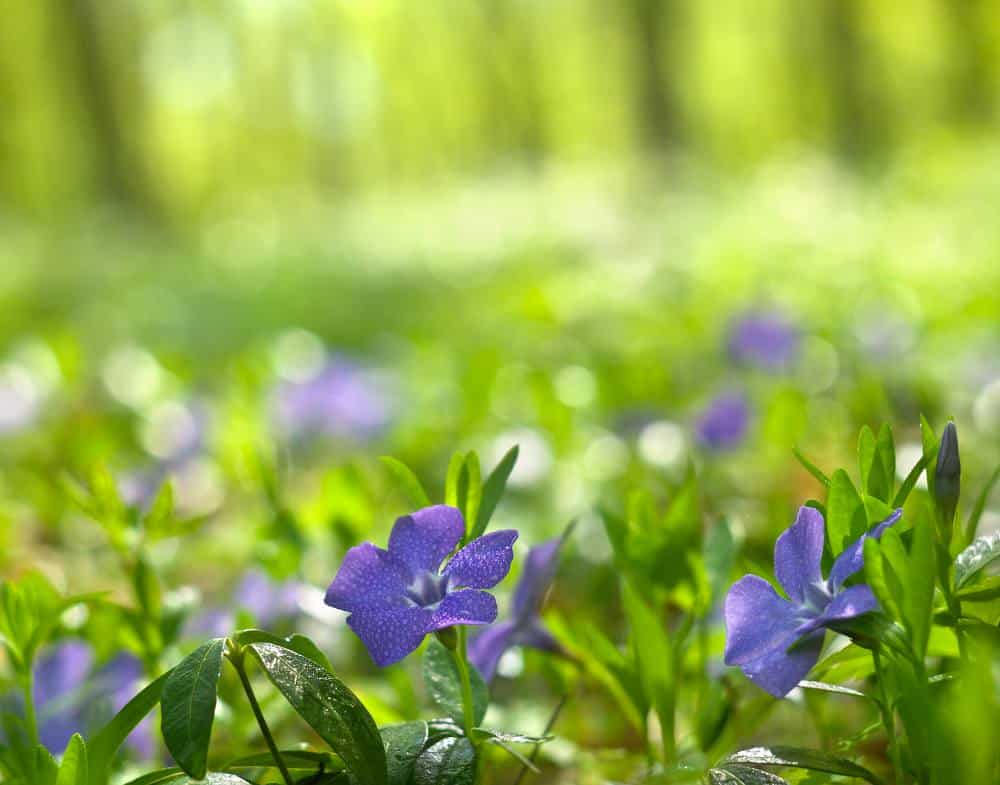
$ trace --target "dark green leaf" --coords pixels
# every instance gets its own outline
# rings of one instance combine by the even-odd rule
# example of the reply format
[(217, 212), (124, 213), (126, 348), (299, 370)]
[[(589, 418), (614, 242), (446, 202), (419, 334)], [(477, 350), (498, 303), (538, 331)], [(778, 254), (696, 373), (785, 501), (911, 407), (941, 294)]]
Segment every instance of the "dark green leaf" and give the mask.
[(354, 693), (335, 676), (323, 667), (303, 655), (273, 643), (254, 643), (249, 646), (270, 679), (297, 712), (343, 760), (359, 785), (386, 785), (386, 758), (383, 744), (374, 720)]
[(175, 782), (181, 778), (186, 778), (181, 769), (176, 767), (172, 767), (147, 773), (133, 780), (128, 781), (125, 785), (165, 785)]
[[(344, 768), (343, 762), (330, 752), (321, 752), (293, 749), (280, 751), (283, 760), (289, 770), (317, 770), (336, 771)], [(274, 759), (270, 752), (262, 752), (241, 757), (229, 762), (224, 768), (228, 769), (249, 768), (274, 768), (276, 764)]]
[(78, 734), (74, 734), (69, 742), (61, 760), (56, 780), (56, 785), (88, 785), (89, 779), (87, 749), (83, 738)]
[(430, 499), (419, 480), (409, 467), (397, 459), (389, 456), (382, 456), (379, 460), (391, 473), (404, 496), (414, 509), (420, 509), (431, 505)]
[(414, 767), (412, 785), (471, 785), (475, 782), (476, 752), (469, 740), (463, 737), (449, 737), (435, 743), (426, 750), (418, 757)]
[(828, 489), (831, 484), (831, 479), (811, 461), (795, 446), (792, 451), (794, 455), (801, 465), (818, 481)]
[(381, 727), (380, 732), (385, 747), (387, 767), (387, 785), (409, 785), (415, 763), (428, 739), (429, 731), (427, 723), (419, 721)]
[(761, 746), (739, 751), (727, 757), (723, 763), (727, 767), (733, 764), (737, 764), (758, 767), (792, 767), (863, 779), (875, 785), (881, 785), (881, 780), (867, 769), (848, 760), (823, 751), (786, 746), (765, 747)]
[(469, 539), (474, 539), (482, 535), (485, 531), (505, 491), (507, 482), (518, 458), (519, 446), (515, 445), (504, 456), (487, 478), (483, 486), (482, 495), (475, 524), (470, 532)]
[(271, 643), (301, 654), (332, 673), (333, 668), (325, 654), (309, 637), (297, 633), (284, 638), (262, 630), (252, 628), (239, 631), (233, 635), (233, 639), (242, 645), (248, 645), (252, 643)]
[(164, 674), (148, 685), (123, 707), (110, 722), (95, 735), (88, 746), (88, 757), (90, 780), (94, 783), (104, 783), (109, 774), (114, 755), (129, 735), (148, 713), (153, 710), (161, 698), (165, 683), (171, 672)]
[(982, 569), (1000, 558), (1000, 529), (977, 539), (961, 552), (955, 560), (954, 582), (956, 588), (961, 588)]
[[(447, 714), (460, 724), (464, 723), (464, 713), (459, 673), (451, 653), (435, 638), (430, 638), (425, 651), (423, 661), (423, 677), (428, 694)], [(474, 710), (473, 724), (478, 725), (485, 715), (489, 700), (488, 688), (477, 670), (469, 664)]]
[(207, 771), (207, 756), (217, 700), (217, 686), (221, 671), (224, 639), (216, 638), (205, 643), (178, 664), (169, 674), (163, 687), (161, 702), (161, 730), (167, 747), (174, 759), (188, 775), (196, 779), (203, 778)]

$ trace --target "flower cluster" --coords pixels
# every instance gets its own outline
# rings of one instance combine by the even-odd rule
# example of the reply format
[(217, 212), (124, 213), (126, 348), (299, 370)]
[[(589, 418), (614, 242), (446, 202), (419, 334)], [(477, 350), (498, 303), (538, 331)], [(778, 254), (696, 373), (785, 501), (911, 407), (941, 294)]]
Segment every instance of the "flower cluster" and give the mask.
[(325, 597), (327, 605), (349, 612), (348, 624), (364, 643), (376, 664), (384, 667), (402, 659), (417, 648), (427, 634), (456, 625), (485, 625), (494, 622), (498, 613), (495, 599), (486, 591), (500, 582), (509, 571), (513, 557), (512, 547), (519, 534), (512, 530), (496, 531), (473, 540), (453, 555), (442, 570), (442, 562), (456, 548), (465, 533), (465, 522), (459, 509), (445, 505), (429, 506), (396, 520), (386, 550), (366, 542), (349, 550)]
[(774, 556), (775, 573), (788, 598), (783, 599), (765, 579), (748, 574), (733, 585), (726, 598), (724, 611), (727, 631), (725, 663), (740, 667), (746, 676), (772, 695), (782, 697), (794, 688), (818, 660), (826, 628), (878, 609), (878, 604), (869, 586), (862, 584), (845, 587), (845, 582), (864, 567), (863, 545), (866, 538), (878, 538), (902, 517), (900, 509), (852, 544), (835, 559), (827, 580), (822, 577), (821, 565), (825, 536), (825, 523), (822, 514), (814, 508), (803, 506), (799, 511), (795, 523), (777, 539)]

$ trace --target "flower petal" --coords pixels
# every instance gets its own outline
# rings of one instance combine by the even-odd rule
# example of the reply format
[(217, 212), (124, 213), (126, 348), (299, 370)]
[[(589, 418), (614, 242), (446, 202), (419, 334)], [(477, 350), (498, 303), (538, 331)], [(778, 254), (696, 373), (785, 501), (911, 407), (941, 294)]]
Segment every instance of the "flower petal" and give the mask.
[(462, 514), (457, 508), (446, 505), (433, 505), (397, 519), (390, 536), (388, 550), (392, 559), (408, 567), (412, 572), (425, 571), (436, 572), (444, 558), (453, 550), (465, 532), (465, 524)]
[(350, 549), (346, 554), (337, 574), (327, 590), (324, 601), (327, 605), (350, 612), (373, 608), (384, 608), (402, 604), (404, 600), (405, 584), (404, 569), (389, 558), (387, 552), (368, 542)]
[(784, 647), (777, 648), (756, 659), (742, 665), (741, 669), (749, 679), (773, 696), (780, 698), (786, 695), (806, 676), (818, 659), (823, 641), (823, 633), (819, 631), (811, 634), (791, 651)]
[(511, 622), (505, 622), (489, 627), (472, 640), (468, 650), (469, 661), (475, 666), (486, 682), (490, 682), (494, 677), (497, 665), (502, 655), (513, 645), (513, 636), (516, 626)]
[(449, 586), (484, 589), (493, 587), (503, 579), (509, 571), (513, 557), (512, 545), (518, 537), (518, 532), (514, 530), (501, 530), (484, 535), (471, 542), (463, 548), (452, 558), (443, 572), (449, 579)]
[(821, 564), (825, 535), (825, 524), (822, 514), (812, 507), (802, 506), (799, 510), (795, 523), (778, 537), (775, 547), (774, 559), (776, 576), (789, 598), (800, 603), (804, 601), (807, 585), (822, 583)]
[(479, 625), (491, 624), (497, 617), (497, 604), (493, 596), (486, 592), (474, 589), (464, 589), (447, 594), (433, 614), (430, 624), (429, 630), (433, 631), (458, 624)]
[(879, 605), (870, 587), (863, 584), (859, 584), (846, 589), (834, 597), (817, 620), (823, 624), (850, 619), (878, 609)]
[(847, 579), (861, 570), (864, 565), (864, 557), (863, 552), (864, 540), (869, 537), (879, 539), (886, 529), (898, 522), (902, 514), (902, 509), (897, 509), (891, 515), (849, 546), (836, 558), (830, 572), (829, 583), (832, 590), (836, 593)]
[(347, 620), (348, 626), (355, 632), (365, 645), (374, 662), (381, 668), (399, 661), (418, 648), (426, 634), (431, 631), (430, 622), (433, 612), (422, 608), (365, 609), (351, 614)]
[(801, 623), (800, 610), (796, 605), (780, 597), (769, 583), (758, 576), (746, 575), (733, 585), (726, 597), (724, 611), (727, 632), (724, 662), (728, 665), (743, 665), (759, 658), (777, 648), (786, 649), (794, 640)]
[(559, 537), (531, 548), (528, 553), (513, 598), (513, 614), (516, 620), (524, 620), (536, 615), (539, 611), (557, 570), (559, 553), (563, 538)]

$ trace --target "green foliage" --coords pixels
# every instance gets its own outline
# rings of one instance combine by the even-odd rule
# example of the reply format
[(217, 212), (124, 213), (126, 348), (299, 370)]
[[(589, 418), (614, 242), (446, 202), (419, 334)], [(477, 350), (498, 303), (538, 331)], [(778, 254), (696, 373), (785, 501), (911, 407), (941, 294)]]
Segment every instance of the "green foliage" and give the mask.
[(161, 701), (162, 718), (161, 727), (164, 740), (172, 756), (181, 768), (195, 779), (205, 778), (207, 770), (207, 759), (217, 699), (217, 686), (221, 674), (224, 639), (216, 638), (205, 643), (180, 662), (168, 675), (163, 686)]
[(414, 765), (412, 785), (474, 785), (476, 774), (476, 750), (470, 742), (463, 737), (449, 737), (432, 744), (418, 757)]
[[(460, 724), (464, 722), (464, 714), (459, 673), (450, 651), (435, 638), (431, 638), (428, 642), (424, 653), (423, 664), (423, 679), (428, 693), (437, 705), (444, 710), (446, 714)], [(488, 689), (480, 674), (470, 664), (470, 677), (472, 689), (474, 711), (473, 724), (478, 725), (485, 715), (489, 700)]]

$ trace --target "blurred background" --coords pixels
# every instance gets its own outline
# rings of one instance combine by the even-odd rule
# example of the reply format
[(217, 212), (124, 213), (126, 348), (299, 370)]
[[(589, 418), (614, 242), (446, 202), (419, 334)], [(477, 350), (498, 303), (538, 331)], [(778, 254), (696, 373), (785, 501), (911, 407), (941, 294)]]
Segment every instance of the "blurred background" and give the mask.
[[(497, 521), (519, 527), (525, 547), (580, 521), (552, 602), (559, 611), (615, 619), (609, 547), (595, 509), (616, 508), (634, 487), (670, 487), (696, 466), (710, 517), (726, 515), (760, 564), (799, 503), (820, 489), (791, 456), (795, 444), (826, 470), (850, 459), (860, 425), (894, 425), (901, 478), (919, 458), (918, 415), (958, 421), (966, 472), (976, 489), (996, 461), (1000, 422), (1000, 7), (996, 0), (714, 0), (476, 0), (407, 3), (389, 0), (31, 0), (6, 8), (0, 36), (0, 567), (6, 577), (35, 564), (63, 589), (119, 588), (123, 581), (103, 532), (68, 501), (60, 483), (106, 464), (127, 503), (141, 510), (163, 478), (173, 480), (177, 503), (201, 528), (157, 542), (150, 555), (178, 603), (205, 596), (225, 619), (202, 618), (191, 635), (233, 624), (244, 580), (302, 581), (314, 592), (288, 606), (305, 615), (353, 686), (370, 676), (385, 720), (407, 715), (412, 695), (389, 691), (315, 595), (330, 579), (345, 548), (364, 538), (381, 541), (405, 505), (375, 457), (392, 453), (415, 468), (438, 499), (451, 452), (476, 448), (489, 468), (516, 442), (522, 455)], [(580, 715), (567, 735), (584, 747), (628, 735), (599, 712)], [(521, 692), (535, 723), (555, 698), (537, 705)]]

